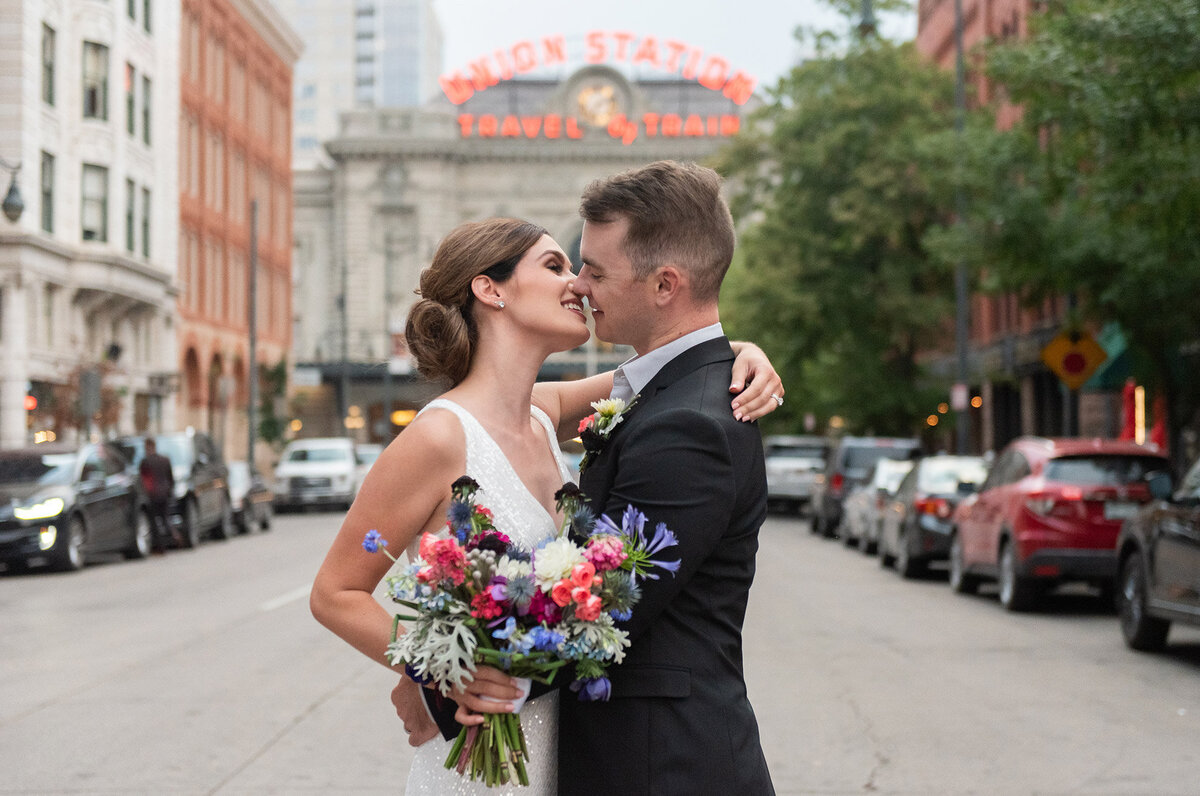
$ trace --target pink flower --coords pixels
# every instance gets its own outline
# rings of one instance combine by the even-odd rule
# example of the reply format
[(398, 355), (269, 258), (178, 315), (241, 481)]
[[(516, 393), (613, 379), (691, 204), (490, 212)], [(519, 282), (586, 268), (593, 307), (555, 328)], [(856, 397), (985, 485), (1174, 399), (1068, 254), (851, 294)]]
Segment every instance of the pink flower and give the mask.
[(593, 424), (595, 420), (595, 414), (589, 415), (581, 420), (578, 427), (578, 433), (581, 434)]
[(614, 535), (606, 534), (591, 537), (587, 544), (585, 555), (598, 572), (603, 572), (619, 568), (627, 557), (621, 539)]
[(535, 589), (529, 605), (528, 613), (533, 617), (536, 622), (543, 622), (549, 625), (553, 625), (561, 621), (562, 615), (561, 606), (556, 605), (551, 598), (539, 589)]
[(419, 575), (424, 582), (434, 582), (446, 579), (459, 586), (465, 579), (464, 569), (466, 561), (465, 553), (453, 538), (439, 539), (427, 533), (422, 536), (420, 547), (420, 556), (427, 564), (428, 576), (423, 569)]
[(570, 581), (564, 579), (554, 584), (551, 590), (551, 598), (558, 607), (564, 607), (570, 603), (572, 598)]
[(596, 578), (596, 571), (594, 565), (589, 562), (577, 564), (573, 567), (570, 579), (572, 584), (576, 587), (589, 589), (593, 585), (599, 585), (601, 581)]
[(474, 596), (471, 602), (472, 607), (471, 611), (471, 615), (482, 619), (490, 619), (500, 616), (503, 612), (501, 607), (487, 590)]
[(602, 601), (600, 597), (589, 593), (587, 597), (584, 601), (577, 604), (575, 611), (576, 616), (585, 621), (595, 621), (599, 616), (602, 610)]

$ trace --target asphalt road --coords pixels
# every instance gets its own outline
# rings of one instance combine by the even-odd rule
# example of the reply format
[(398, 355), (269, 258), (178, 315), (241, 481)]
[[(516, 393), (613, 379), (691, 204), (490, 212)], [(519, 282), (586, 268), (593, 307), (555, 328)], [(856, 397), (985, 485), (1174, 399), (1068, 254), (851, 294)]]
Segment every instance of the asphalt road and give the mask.
[[(937, 578), (908, 583), (857, 553), (811, 535), (799, 519), (772, 517), (763, 531), (759, 568), (746, 626), (746, 673), (777, 790), (780, 794), (1194, 794), (1200, 758), (1200, 631), (1176, 627), (1168, 653), (1152, 656), (1131, 653), (1122, 645), (1114, 616), (1084, 591), (1059, 596), (1037, 615), (1006, 615), (992, 596), (960, 597)], [(394, 679), (318, 626), (307, 611), (307, 587), (341, 518), (332, 513), (279, 516), (274, 530), (144, 561), (105, 561), (73, 574), (0, 575), (0, 793), (111, 794), (392, 794), (401, 793), (411, 754), (387, 697)]]

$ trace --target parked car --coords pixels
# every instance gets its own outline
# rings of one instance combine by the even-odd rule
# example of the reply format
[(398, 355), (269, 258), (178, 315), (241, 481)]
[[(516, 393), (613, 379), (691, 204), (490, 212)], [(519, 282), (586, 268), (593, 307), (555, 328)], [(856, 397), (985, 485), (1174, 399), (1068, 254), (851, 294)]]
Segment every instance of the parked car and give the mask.
[(20, 569), (33, 562), (46, 562), (61, 570), (80, 570), (94, 553), (120, 552), (129, 558), (143, 558), (151, 552), (151, 531), (139, 483), (120, 450), (110, 443), (85, 444), (78, 448), (47, 445), (0, 451), (0, 558), (9, 570)]
[(823, 478), (815, 481), (812, 501), (814, 515), (812, 531), (830, 538), (836, 536), (843, 517), (843, 501), (852, 488), (864, 480), (870, 467), (878, 460), (884, 458), (902, 460), (917, 458), (921, 449), (917, 439), (874, 437), (844, 437), (834, 447), (828, 459)]
[(843, 520), (839, 533), (846, 546), (856, 546), (865, 553), (874, 553), (878, 543), (880, 530), (879, 525), (885, 508), (904, 477), (912, 468), (913, 460), (880, 459), (871, 466), (864, 481), (853, 488), (845, 500), (843, 507)]
[(348, 509), (353, 501), (358, 488), (356, 459), (353, 440), (346, 438), (308, 438), (292, 441), (286, 446), (274, 474), (274, 502), (277, 509), (323, 505), (338, 505)]
[(815, 480), (820, 477), (825, 465), (829, 450), (829, 440), (818, 436), (788, 435), (771, 435), (764, 440), (765, 465), (768, 494), (768, 508), (803, 513), (810, 505)]
[(1165, 472), (1153, 473), (1147, 481), (1154, 500), (1123, 525), (1118, 541), (1118, 583), (1116, 601), (1121, 630), (1127, 646), (1137, 650), (1154, 651), (1165, 646), (1172, 621), (1200, 625), (1200, 462), (1199, 458), (1188, 471), (1177, 490), (1172, 495), (1170, 478)]
[(893, 566), (905, 579), (924, 574), (930, 562), (947, 560), (949, 552), (953, 511), (962, 497), (974, 493), (986, 478), (987, 468), (983, 457), (939, 455), (919, 459), (904, 477), (882, 514), (878, 550), (881, 566)]
[(1001, 605), (1011, 611), (1032, 609), (1043, 591), (1068, 581), (1085, 581), (1101, 589), (1103, 597), (1113, 594), (1116, 572), (1116, 543), (1122, 522), (1151, 498), (1146, 479), (1147, 474), (1168, 469), (1167, 459), (1153, 449), (1131, 442), (1096, 439), (1051, 439), (1024, 436), (1011, 442), (998, 456), (978, 494), (955, 513), (950, 548), (950, 585), (956, 592), (973, 592), (981, 579), (998, 579)]
[(358, 486), (361, 486), (367, 474), (385, 447), (381, 444), (371, 443), (360, 443), (355, 445), (356, 469), (356, 482)]
[[(152, 435), (156, 442), (157, 452), (170, 459), (175, 483), (171, 522), (180, 530), (185, 546), (194, 547), (209, 536), (219, 539), (229, 538), (234, 532), (233, 508), (228, 483), (228, 470), (220, 450), (208, 434), (189, 428), (184, 431)], [(117, 442), (130, 459), (135, 474), (144, 456), (145, 435), (120, 438)]]
[(232, 506), (234, 523), (241, 533), (250, 533), (257, 529), (264, 532), (270, 529), (273, 516), (273, 493), (256, 469), (251, 468), (246, 461), (231, 461), (227, 463), (230, 498)]

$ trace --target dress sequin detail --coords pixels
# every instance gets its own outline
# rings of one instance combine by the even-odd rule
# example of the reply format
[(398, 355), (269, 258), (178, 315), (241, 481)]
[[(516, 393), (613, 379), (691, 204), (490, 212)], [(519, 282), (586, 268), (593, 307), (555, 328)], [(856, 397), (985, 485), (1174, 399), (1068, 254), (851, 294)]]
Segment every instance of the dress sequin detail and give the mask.
[[(456, 415), (462, 425), (466, 442), (466, 473), (481, 485), (476, 499), (493, 511), (496, 526), (511, 538), (515, 546), (530, 551), (541, 542), (557, 533), (556, 521), (527, 489), (497, 444), (478, 421), (466, 409), (451, 401), (440, 398), (430, 402), (422, 411), (444, 409)], [(411, 796), (449, 796), (457, 794), (486, 794), (493, 796), (511, 793), (515, 796), (551, 795), (557, 792), (557, 759), (558, 691), (553, 691), (528, 702), (521, 711), (521, 722), (530, 751), (527, 767), (530, 783), (529, 787), (486, 788), (481, 781), (472, 782), (443, 766), (451, 745), (439, 735), (416, 750), (405, 793)], [(572, 479), (557, 445), (555, 431), (548, 417), (538, 407), (531, 407), (531, 413), (542, 425), (564, 482)]]

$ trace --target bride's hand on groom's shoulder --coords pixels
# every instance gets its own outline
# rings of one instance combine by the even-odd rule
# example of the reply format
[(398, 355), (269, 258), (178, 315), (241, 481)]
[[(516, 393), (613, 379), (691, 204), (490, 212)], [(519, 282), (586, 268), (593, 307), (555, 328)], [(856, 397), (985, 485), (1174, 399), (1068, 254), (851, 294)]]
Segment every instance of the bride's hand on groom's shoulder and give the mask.
[(482, 713), (510, 713), (519, 711), (528, 693), (528, 680), (522, 688), (522, 680), (513, 677), (498, 669), (484, 665), (478, 665), (473, 678), (460, 689), (455, 689), (451, 695), (458, 706), (455, 716), (456, 721), (465, 726), (482, 724), (484, 720)]
[(759, 419), (779, 408), (785, 391), (780, 377), (764, 352), (752, 343), (738, 341), (732, 344), (736, 355), (732, 370), (732, 379), (729, 390), (735, 397), (731, 403), (736, 419), (747, 422)]
[(391, 699), (407, 733), (410, 746), (418, 747), (439, 734), (439, 730), (428, 711), (419, 685), (408, 676), (401, 678), (396, 687), (392, 690)]

